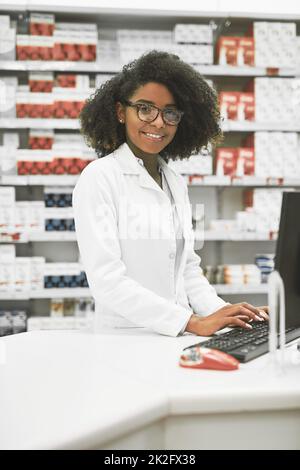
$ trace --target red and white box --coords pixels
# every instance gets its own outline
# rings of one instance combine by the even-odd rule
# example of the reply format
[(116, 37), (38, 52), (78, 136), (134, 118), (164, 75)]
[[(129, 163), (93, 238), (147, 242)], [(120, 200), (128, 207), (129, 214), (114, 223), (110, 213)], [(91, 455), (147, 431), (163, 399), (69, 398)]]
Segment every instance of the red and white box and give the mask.
[(254, 38), (252, 37), (240, 37), (236, 39), (238, 39), (237, 52), (237, 65), (240, 66), (254, 66), (255, 61), (254, 52)]
[(30, 72), (29, 75), (29, 87), (31, 92), (42, 92), (51, 93), (53, 88), (54, 82), (54, 74), (51, 72)]
[(237, 148), (218, 148), (216, 153), (215, 168), (215, 174), (218, 176), (226, 176), (224, 175), (232, 176), (236, 176), (237, 160)]
[(88, 90), (90, 87), (90, 79), (89, 75), (77, 74), (58, 74), (56, 77), (56, 85), (57, 87), (66, 88), (74, 88), (84, 90)]
[(96, 61), (96, 56), (98, 36), (97, 27), (95, 24), (85, 24), (63, 23), (57, 23), (54, 33), (54, 60), (75, 61)]
[(53, 109), (54, 105), (52, 93), (32, 93), (17, 93), (17, 117), (40, 118), (52, 118), (53, 114)]
[(37, 36), (21, 35), (17, 35), (16, 41), (17, 43), (17, 60), (53, 60), (54, 41), (52, 36)]
[(30, 15), (29, 26), (30, 35), (48, 36), (52, 36), (54, 31), (55, 21), (55, 17), (53, 14), (37, 13), (31, 13)]
[(29, 148), (33, 150), (41, 149), (45, 150), (49, 150), (53, 148), (52, 147), (54, 139), (54, 131), (50, 129), (30, 129), (29, 132)]
[(29, 60), (30, 52), (30, 43), (29, 45), (30, 36), (28, 35), (22, 34), (17, 34), (16, 37), (16, 50), (17, 60)]
[(29, 50), (30, 55), (28, 60), (52, 60), (53, 58), (54, 45), (54, 41), (52, 36), (30, 36), (29, 43)]
[(217, 60), (219, 65), (231, 65), (236, 66), (237, 64), (238, 51), (239, 37), (221, 36), (218, 41), (217, 46)]
[(255, 119), (255, 98), (254, 93), (248, 92), (240, 92), (238, 95), (238, 115), (237, 119), (240, 121), (248, 120), (250, 121), (254, 121)]
[(60, 88), (56, 87), (53, 89), (54, 99), (54, 118), (67, 118), (74, 119), (78, 118), (81, 111), (87, 99), (91, 92), (85, 92), (72, 89)]
[(238, 118), (238, 110), (239, 96), (239, 92), (220, 92), (219, 96), (220, 110), (221, 115), (224, 119), (233, 120), (237, 120)]
[(19, 175), (25, 175), (52, 174), (53, 162), (53, 153), (50, 151), (40, 150), (36, 151), (28, 150), (18, 150), (17, 157), (17, 166)]
[(255, 173), (255, 155), (254, 148), (240, 147), (238, 148), (237, 149), (237, 157), (236, 176), (242, 176), (249, 175), (253, 176)]

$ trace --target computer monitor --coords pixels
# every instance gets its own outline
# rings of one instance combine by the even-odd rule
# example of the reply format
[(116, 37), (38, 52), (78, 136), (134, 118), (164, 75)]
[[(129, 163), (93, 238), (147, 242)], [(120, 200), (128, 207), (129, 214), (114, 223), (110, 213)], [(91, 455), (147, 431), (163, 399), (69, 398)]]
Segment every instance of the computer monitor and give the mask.
[(279, 231), (276, 248), (275, 263), (275, 268), (281, 276), (285, 287), (286, 323), (286, 328), (295, 327), (300, 327), (300, 191), (292, 191), (288, 192), (283, 192), (282, 204)]

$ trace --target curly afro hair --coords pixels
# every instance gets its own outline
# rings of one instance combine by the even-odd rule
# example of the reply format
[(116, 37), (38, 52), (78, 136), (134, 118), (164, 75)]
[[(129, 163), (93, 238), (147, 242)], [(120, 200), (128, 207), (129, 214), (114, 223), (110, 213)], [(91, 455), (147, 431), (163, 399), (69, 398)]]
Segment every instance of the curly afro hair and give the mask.
[(178, 108), (184, 112), (184, 116), (179, 124), (174, 139), (159, 153), (166, 161), (187, 158), (194, 154), (200, 153), (210, 144), (215, 144), (221, 140), (222, 135), (219, 123), (220, 119), (217, 96), (215, 92), (198, 72), (191, 66), (184, 62), (176, 55), (153, 50), (128, 64), (123, 67), (122, 71), (100, 86), (87, 101), (80, 114), (81, 132), (87, 144), (94, 149), (99, 157), (104, 157), (115, 150), (126, 141), (125, 128), (117, 119), (116, 106), (117, 101), (123, 103), (131, 98), (138, 88), (150, 82), (155, 82), (164, 85), (172, 94)]

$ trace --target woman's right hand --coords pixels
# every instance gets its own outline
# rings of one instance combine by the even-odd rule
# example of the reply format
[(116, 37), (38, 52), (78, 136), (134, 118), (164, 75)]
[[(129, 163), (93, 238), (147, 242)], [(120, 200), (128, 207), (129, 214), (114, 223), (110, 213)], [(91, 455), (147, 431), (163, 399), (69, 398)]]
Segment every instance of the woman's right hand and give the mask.
[(226, 327), (238, 326), (247, 329), (252, 329), (252, 326), (248, 323), (250, 320), (259, 321), (267, 320), (268, 316), (264, 311), (245, 302), (242, 303), (226, 305), (215, 312), (205, 317), (201, 317), (197, 315), (193, 314), (188, 323), (185, 331), (201, 336), (211, 336), (217, 331)]

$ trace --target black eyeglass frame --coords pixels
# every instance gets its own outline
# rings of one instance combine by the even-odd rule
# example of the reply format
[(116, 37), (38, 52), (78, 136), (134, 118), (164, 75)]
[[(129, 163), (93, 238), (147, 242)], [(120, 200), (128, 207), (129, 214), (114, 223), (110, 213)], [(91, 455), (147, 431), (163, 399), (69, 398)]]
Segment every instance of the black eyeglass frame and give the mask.
[[(177, 109), (176, 108), (176, 112), (180, 114), (180, 119), (177, 124), (172, 124), (166, 121), (164, 117), (164, 113), (166, 110), (171, 111), (174, 109), (168, 108), (161, 109), (155, 105), (148, 103), (135, 103), (126, 100), (125, 102), (124, 100), (124, 104), (131, 107), (136, 108), (138, 118), (143, 122), (147, 122), (150, 123), (156, 120), (159, 114), (160, 113), (165, 124), (173, 126), (177, 126), (180, 122), (184, 113), (185, 112)], [(150, 121), (141, 119), (139, 115), (139, 106), (149, 106), (157, 110), (157, 114), (156, 114), (155, 118)]]

